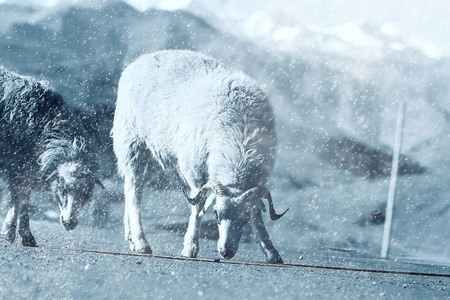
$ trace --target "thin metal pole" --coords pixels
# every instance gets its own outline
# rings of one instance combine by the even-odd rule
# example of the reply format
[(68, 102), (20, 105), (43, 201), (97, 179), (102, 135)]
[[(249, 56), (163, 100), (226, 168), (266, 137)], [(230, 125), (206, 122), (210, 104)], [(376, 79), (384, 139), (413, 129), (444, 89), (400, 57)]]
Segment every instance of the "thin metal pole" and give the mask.
[(398, 112), (394, 145), (390, 179), (386, 211), (386, 217), (384, 227), (384, 231), (382, 243), (381, 256), (382, 258), (386, 258), (388, 254), (388, 250), (390, 241), (390, 235), (392, 223), (394, 201), (396, 188), (398, 169), (399, 157), (402, 144), (404, 122), (405, 110), (406, 105), (404, 101), (401, 101)]

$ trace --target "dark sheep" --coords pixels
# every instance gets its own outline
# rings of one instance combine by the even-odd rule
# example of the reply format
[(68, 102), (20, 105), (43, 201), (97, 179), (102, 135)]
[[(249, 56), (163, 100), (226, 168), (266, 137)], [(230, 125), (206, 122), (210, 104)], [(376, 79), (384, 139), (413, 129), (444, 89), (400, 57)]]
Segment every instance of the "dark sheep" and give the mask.
[(4, 220), (1, 233), (2, 237), (11, 243), (15, 240), (17, 221), (19, 217), (19, 232), (24, 246), (38, 246), (30, 230), (28, 210), (28, 204), (32, 188), (49, 188), (58, 202), (61, 212), (61, 224), (68, 230), (74, 229), (78, 222), (78, 215), (82, 207), (90, 197), (96, 183), (102, 186), (96, 175), (98, 166), (96, 156), (90, 151), (86, 133), (79, 119), (71, 110), (60, 95), (51, 88), (47, 82), (37, 80), (11, 72), (0, 66), (0, 172), (10, 191), (11, 195), (7, 214)]

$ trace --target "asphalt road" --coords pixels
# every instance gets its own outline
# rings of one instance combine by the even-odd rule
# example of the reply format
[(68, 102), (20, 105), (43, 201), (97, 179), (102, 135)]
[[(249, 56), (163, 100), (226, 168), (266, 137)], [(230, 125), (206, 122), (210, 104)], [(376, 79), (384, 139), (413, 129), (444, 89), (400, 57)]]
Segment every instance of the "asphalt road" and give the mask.
[[(450, 267), (397, 261), (389, 261), (360, 257), (351, 254), (329, 251), (315, 251), (299, 257), (285, 253), (283, 258), (290, 266), (277, 267), (254, 264), (238, 264), (243, 261), (263, 262), (262, 254), (254, 243), (242, 244), (238, 255), (228, 263), (217, 262), (217, 253), (214, 240), (201, 240), (200, 260), (195, 261), (165, 258), (160, 256), (178, 256), (181, 249), (182, 237), (176, 233), (153, 229), (150, 240), (156, 257), (130, 255), (119, 228), (93, 229), (84, 225), (71, 232), (66, 232), (55, 222), (40, 220), (31, 223), (39, 244), (38, 248), (25, 248), (17, 240), (14, 244), (0, 243), (0, 299), (204, 299), (392, 299), (450, 299)], [(98, 253), (93, 251), (111, 252), (116, 254)], [(82, 253), (81, 248), (89, 251)]]

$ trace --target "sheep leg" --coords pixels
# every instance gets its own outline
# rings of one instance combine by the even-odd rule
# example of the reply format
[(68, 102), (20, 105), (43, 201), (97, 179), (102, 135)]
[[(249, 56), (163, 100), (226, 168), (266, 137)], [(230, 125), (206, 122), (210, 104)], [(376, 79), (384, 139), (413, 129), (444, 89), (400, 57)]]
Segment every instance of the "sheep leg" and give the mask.
[(141, 219), (140, 209), (142, 196), (142, 185), (135, 182), (130, 176), (126, 175), (125, 178), (125, 214), (124, 218), (125, 226), (125, 232), (126, 238), (130, 244), (130, 249), (139, 253), (144, 253), (151, 254), (152, 251), (145, 237), (144, 231), (142, 226)]
[(30, 227), (28, 209), (28, 204), (31, 192), (31, 188), (27, 186), (20, 189), (21, 194), (20, 201), (19, 228), (19, 234), (22, 238), (22, 243), (24, 246), (37, 247), (37, 244), (35, 239), (31, 232)]
[(184, 246), (181, 254), (185, 257), (193, 258), (197, 257), (199, 250), (199, 240), (201, 221), (202, 217), (199, 216), (200, 208), (198, 205), (191, 205), (191, 213), (188, 225), (187, 231), (184, 238)]
[(10, 194), (11, 192), (8, 211), (6, 217), (3, 222), (1, 234), (2, 238), (11, 243), (13, 243), (15, 239), (17, 223), (19, 207), (20, 189), (17, 188), (10, 184)]
[[(125, 204), (124, 215), (124, 226), (125, 240), (131, 243), (132, 240), (131, 239), (131, 231), (130, 227), (128, 210), (128, 206), (129, 205)], [(131, 244), (130, 243), (130, 248), (131, 246)], [(133, 251), (135, 250), (133, 249), (132, 249)]]
[(252, 212), (252, 223), (255, 229), (256, 233), (259, 238), (259, 244), (266, 258), (267, 263), (276, 264), (283, 264), (283, 261), (277, 250), (274, 247), (263, 221), (260, 209), (253, 209)]
[(252, 235), (252, 231), (251, 216), (250, 212), (246, 212), (244, 216), (244, 218), (242, 228), (242, 242), (245, 243), (250, 243), (251, 241)]

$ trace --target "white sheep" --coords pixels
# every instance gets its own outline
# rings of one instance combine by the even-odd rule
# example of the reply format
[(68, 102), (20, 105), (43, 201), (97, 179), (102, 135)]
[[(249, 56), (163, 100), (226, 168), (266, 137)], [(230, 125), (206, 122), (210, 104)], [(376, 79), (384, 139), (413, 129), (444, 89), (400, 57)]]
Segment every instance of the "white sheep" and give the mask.
[(191, 214), (182, 252), (183, 257), (196, 257), (199, 250), (198, 241), (201, 218), (211, 204), (215, 202), (214, 212), (218, 222), (219, 233), (218, 250), (223, 258), (232, 258), (237, 251), (245, 218), (250, 214), (252, 223), (259, 237), (259, 241), (268, 263), (283, 263), (267, 232), (261, 216), (261, 209), (265, 210), (262, 198), (268, 200), (271, 220), (281, 218), (275, 212), (269, 191), (264, 187), (274, 162), (277, 141), (274, 129), (274, 117), (272, 109), (264, 93), (253, 80), (241, 72), (230, 69), (214, 59), (192, 51), (168, 50), (142, 56), (128, 66), (123, 73), (119, 83), (117, 104), (112, 132), (119, 173), (124, 177), (125, 201), (125, 212), (124, 216), (125, 236), (132, 250), (143, 253), (151, 253), (151, 249), (145, 237), (140, 218), (140, 207), (143, 184), (151, 175), (153, 166), (158, 165), (164, 170), (174, 171), (190, 191), (190, 196), (185, 194), (191, 204)]

